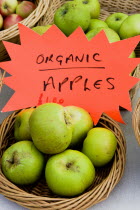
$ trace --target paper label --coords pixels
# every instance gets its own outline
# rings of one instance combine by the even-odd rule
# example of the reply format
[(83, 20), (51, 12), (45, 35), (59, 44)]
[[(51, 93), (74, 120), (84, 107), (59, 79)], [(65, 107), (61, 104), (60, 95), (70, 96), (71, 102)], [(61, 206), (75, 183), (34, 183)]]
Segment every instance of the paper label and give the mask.
[(25, 108), (33, 106), (37, 106), (47, 102), (51, 102), (58, 103), (64, 106), (72, 105), (81, 107), (87, 110), (91, 115), (95, 124), (97, 123), (102, 113), (105, 113), (117, 121), (123, 122), (119, 109), (119, 106), (131, 111), (131, 103), (129, 94), (129, 90), (140, 80), (129, 75), (140, 62), (140, 58), (129, 58), (130, 55), (140, 41), (140, 36), (135, 37), (113, 43), (110, 44), (103, 30), (90, 41), (88, 41), (84, 33), (80, 27), (71, 35), (67, 37), (54, 25), (44, 34), (41, 36), (25, 26), (19, 23), (21, 45), (14, 44), (4, 41), (4, 44), (11, 58), (11, 61), (0, 63), (0, 67), (11, 74), (11, 76), (4, 79), (4, 83), (14, 90), (15, 92), (3, 109), (3, 112), (11, 111)]

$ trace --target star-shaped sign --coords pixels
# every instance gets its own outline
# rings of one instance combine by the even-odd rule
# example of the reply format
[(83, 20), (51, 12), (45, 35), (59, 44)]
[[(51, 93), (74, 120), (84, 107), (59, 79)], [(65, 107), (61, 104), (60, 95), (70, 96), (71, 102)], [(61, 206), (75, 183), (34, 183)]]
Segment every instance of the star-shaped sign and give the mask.
[(19, 45), (7, 42), (3, 42), (11, 58), (10, 61), (0, 63), (0, 67), (12, 75), (11, 76), (4, 78), (4, 83), (14, 90), (15, 92), (3, 109), (3, 112), (11, 111), (39, 105), (48, 102), (52, 102), (62, 104), (63, 106), (72, 105), (81, 107), (87, 110), (91, 115), (96, 125), (102, 113), (105, 113), (117, 121), (123, 122), (119, 109), (119, 106), (131, 111), (131, 103), (129, 94), (129, 90), (140, 80), (129, 75), (140, 62), (140, 58), (129, 58), (130, 55), (140, 41), (140, 36), (134, 37), (113, 43), (110, 44), (103, 30), (91, 40), (89, 42), (84, 33), (80, 27), (68, 37), (67, 37), (54, 25), (45, 33), (41, 36), (32, 30), (21, 24), (19, 25), (21, 45)]

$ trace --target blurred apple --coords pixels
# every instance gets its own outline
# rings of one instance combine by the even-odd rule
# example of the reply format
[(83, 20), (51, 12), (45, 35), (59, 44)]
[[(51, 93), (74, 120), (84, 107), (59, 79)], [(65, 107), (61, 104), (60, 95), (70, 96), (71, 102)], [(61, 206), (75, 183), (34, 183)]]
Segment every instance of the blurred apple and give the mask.
[(11, 14), (14, 13), (18, 4), (17, 0), (0, 0), (0, 13), (2, 16), (6, 16)]
[[(102, 28), (96, 28), (88, 32), (86, 35), (88, 39), (89, 40), (90, 40), (102, 30), (104, 30), (105, 33), (110, 43), (118, 41), (120, 41), (120, 38), (118, 34), (113, 30), (109, 28), (104, 28), (100, 27)], [(134, 51), (130, 54), (129, 58), (135, 58), (136, 56), (135, 52)], [(133, 69), (132, 73), (134, 71)]]
[(104, 28), (108, 28), (108, 26), (104, 21), (97, 19), (91, 19), (90, 22), (89, 26), (87, 30), (87, 32), (88, 32), (96, 28), (103, 27)]
[(98, 18), (100, 14), (100, 4), (98, 0), (73, 0), (79, 4), (85, 5), (84, 6), (87, 10), (88, 8), (89, 13), (90, 11), (91, 18)]
[(0, 31), (2, 29), (3, 25), (3, 18), (1, 14), (0, 15)]
[(118, 34), (113, 30), (109, 28), (105, 28), (101, 27), (100, 28), (96, 28), (88, 32), (86, 35), (88, 39), (89, 40), (90, 40), (101, 31), (104, 30), (105, 33), (110, 43), (118, 41), (120, 41), (120, 38)]
[(135, 51), (133, 51), (129, 57), (130, 58), (135, 58), (136, 56)]
[(47, 103), (39, 106), (34, 110), (29, 120), (30, 132), (33, 141), (36, 147), (42, 152), (48, 154), (54, 154), (59, 153), (65, 150), (69, 145), (71, 141), (72, 137), (72, 130), (73, 130), (72, 126), (71, 117), (67, 110), (62, 106), (58, 104), (54, 103)]
[(86, 31), (89, 25), (90, 21), (90, 14), (87, 8), (82, 5), (84, 4), (78, 4), (78, 2), (73, 1), (69, 1), (67, 2), (57, 10), (54, 16), (54, 23), (64, 34), (68, 36), (80, 26), (83, 30), (84, 31)]
[(3, 154), (1, 161), (2, 170), (5, 176), (12, 182), (16, 184), (23, 185), (31, 184), (37, 181), (40, 177), (44, 168), (45, 161), (44, 158), (43, 154), (39, 152), (31, 141), (21, 141), (19, 142), (18, 142), (9, 147)]
[(29, 129), (29, 119), (31, 115), (34, 110), (34, 108), (29, 108), (31, 109), (26, 109), (19, 112), (16, 117), (15, 119), (14, 130), (14, 136), (17, 141), (26, 140), (31, 140), (31, 137)]
[(92, 162), (94, 166), (96, 166), (100, 167), (105, 165), (110, 162), (114, 155), (117, 147), (117, 140), (113, 132), (105, 128), (99, 127), (95, 127), (97, 128), (94, 128), (89, 131), (87, 136), (83, 143), (83, 147), (82, 152), (89, 157), (89, 158)]
[(52, 25), (48, 25), (44, 26), (37, 26), (32, 28), (32, 30), (39, 34), (40, 35), (44, 34)]
[[(110, 43), (118, 41), (120, 41), (120, 38), (118, 34), (113, 30), (109, 28), (101, 27), (100, 28), (96, 28), (88, 32), (86, 35), (88, 39), (89, 40), (90, 40), (102, 30), (104, 30), (105, 33)], [(135, 58), (136, 56), (134, 50), (129, 57), (130, 58)]]
[(3, 25), (4, 29), (7, 29), (14, 25), (23, 20), (23, 18), (16, 14), (10, 14), (12, 15), (8, 15), (4, 20), (4, 24)]
[[(136, 58), (136, 54), (134, 50), (130, 55), (129, 58)], [(132, 77), (134, 73), (136, 68), (130, 73), (130, 74)]]
[(23, 1), (19, 4), (18, 5), (16, 9), (16, 14), (20, 15), (22, 18), (26, 18), (27, 17), (35, 10), (36, 6), (35, 4), (29, 1)]
[(123, 39), (124, 39), (136, 36), (136, 35), (140, 35), (140, 14), (134, 14), (132, 15), (127, 17), (121, 25), (119, 32), (120, 38)]
[(85, 110), (79, 107), (73, 106), (66, 106), (65, 108), (69, 113), (71, 117), (72, 120), (71, 121), (73, 126), (72, 139), (69, 147), (72, 147), (76, 145), (80, 145), (85, 138), (88, 132), (92, 127), (93, 129), (93, 122), (91, 117), (89, 113)]
[(78, 195), (82, 193), (93, 183), (95, 176), (95, 169), (92, 163), (88, 157), (82, 153), (76, 150), (65, 150), (65, 151), (59, 154), (53, 155), (48, 161), (46, 165), (45, 174), (47, 184), (51, 191), (56, 194), (62, 196), (74, 196)]
[(108, 27), (112, 29), (118, 33), (121, 25), (123, 22), (128, 16), (127, 14), (121, 13), (114, 13), (112, 14), (106, 18), (105, 22), (107, 23)]

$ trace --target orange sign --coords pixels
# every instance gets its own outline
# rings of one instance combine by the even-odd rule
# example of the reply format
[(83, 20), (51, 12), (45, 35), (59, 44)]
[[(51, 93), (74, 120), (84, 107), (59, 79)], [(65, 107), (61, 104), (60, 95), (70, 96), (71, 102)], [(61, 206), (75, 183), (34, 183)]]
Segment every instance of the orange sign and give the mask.
[(41, 36), (25, 26), (19, 23), (21, 45), (10, 43), (4, 41), (4, 44), (11, 58), (11, 61), (0, 63), (0, 67), (11, 74), (11, 76), (4, 79), (4, 83), (14, 90), (15, 92), (3, 109), (3, 112), (11, 111), (39, 105), (43, 103), (50, 102), (58, 103), (65, 106), (69, 105), (73, 105), (81, 107), (87, 110), (91, 115), (95, 124), (97, 123), (103, 112), (107, 114), (118, 122), (123, 122), (119, 109), (119, 106), (131, 111), (131, 104), (129, 94), (129, 90), (140, 80), (129, 75), (140, 62), (140, 58), (129, 58), (130, 55), (140, 41), (140, 36), (135, 37), (113, 43), (109, 43), (108, 39), (103, 31), (98, 34), (90, 41), (88, 41), (84, 33), (80, 27), (71, 35), (67, 37), (54, 25), (44, 34)]

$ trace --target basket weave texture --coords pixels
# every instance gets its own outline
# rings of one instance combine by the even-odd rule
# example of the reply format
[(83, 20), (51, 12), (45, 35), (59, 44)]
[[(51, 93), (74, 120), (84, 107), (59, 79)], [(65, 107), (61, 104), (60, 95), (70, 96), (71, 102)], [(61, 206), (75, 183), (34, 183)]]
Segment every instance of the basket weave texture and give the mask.
[[(2, 61), (8, 58), (8, 55), (6, 50), (2, 42), (3, 40), (15, 43), (19, 43), (19, 38), (18, 33), (19, 35), (18, 26), (17, 24), (8, 29), (0, 31), (0, 61)], [(50, 0), (35, 0), (36, 8), (28, 17), (21, 21), (21, 23), (25, 25), (30, 28), (34, 26), (46, 12), (48, 8)]]
[[(131, 100), (133, 100), (135, 95), (137, 91), (140, 87), (140, 82), (138, 82), (130, 91), (130, 96)], [(133, 77), (139, 78), (140, 80), (140, 63), (135, 70), (133, 74)]]
[[(117, 141), (117, 149), (113, 160), (105, 167), (100, 168), (96, 169), (96, 177), (94, 182), (86, 192), (81, 195), (74, 198), (69, 198), (59, 197), (53, 194), (48, 188), (45, 182), (44, 177), (34, 185), (19, 187), (13, 184), (7, 180), (0, 169), (0, 193), (4, 195), (7, 198), (29, 209), (36, 209), (40, 210), (45, 208), (53, 210), (58, 209), (62, 209), (66, 210), (71, 209), (85, 209), (89, 207), (106, 199), (109, 195), (117, 183), (118, 183), (122, 176), (124, 171), (125, 165), (126, 148), (126, 144), (125, 139), (118, 124), (106, 115), (103, 115), (100, 120), (98, 125), (109, 129), (116, 135)], [(15, 117), (18, 112), (14, 112), (14, 113), (7, 117), (3, 122), (0, 128), (0, 161), (4, 151), (8, 147), (15, 142), (13, 135), (13, 126), (15, 121)]]
[(132, 122), (135, 135), (137, 140), (140, 146), (140, 97), (139, 99), (134, 110), (132, 117)]

